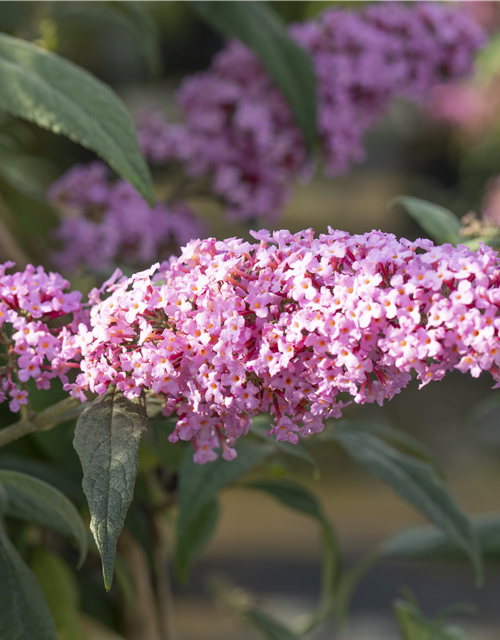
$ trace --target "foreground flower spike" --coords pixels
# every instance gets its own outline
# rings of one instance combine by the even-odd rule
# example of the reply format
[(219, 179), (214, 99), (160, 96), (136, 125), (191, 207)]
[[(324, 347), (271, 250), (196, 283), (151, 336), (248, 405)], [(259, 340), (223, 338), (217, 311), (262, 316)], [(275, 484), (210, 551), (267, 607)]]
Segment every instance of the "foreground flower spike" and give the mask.
[[(334, 176), (347, 172), (353, 164), (365, 159), (363, 137), (387, 111), (394, 99), (401, 96), (420, 101), (424, 100), (435, 85), (471, 74), (474, 55), (485, 39), (467, 11), (428, 2), (411, 3), (410, 7), (391, 2), (371, 4), (359, 11), (329, 8), (314, 20), (292, 26), (289, 33), (311, 56), (317, 80), (318, 124), (327, 175)], [(223, 198), (229, 219), (245, 221), (260, 217), (272, 222), (277, 219), (294, 181), (310, 176), (313, 168), (308, 160), (301, 133), (287, 104), (254, 54), (239, 42), (232, 41), (215, 57), (210, 69), (185, 79), (177, 96), (185, 124), (167, 124), (157, 113), (144, 114), (138, 125), (140, 145), (146, 158), (156, 165), (180, 160), (189, 176), (210, 175), (214, 194)]]
[(103, 289), (92, 293), (91, 329), (81, 323), (77, 340), (83, 357), (76, 383), (64, 387), (83, 400), (86, 389), (101, 394), (113, 383), (131, 399), (147, 388), (165, 397), (164, 413), (179, 418), (171, 439), (194, 440), (196, 461), (201, 463), (218, 457), (214, 450), (220, 446), (225, 459), (233, 458), (235, 439), (247, 432), (253, 415), (270, 410), (275, 420), (268, 434), (295, 444), (301, 436), (321, 431), (325, 418), (339, 417), (346, 402), (384, 402), (408, 384), (414, 371), (423, 385), (442, 378), (449, 369), (470, 370), (474, 377), (487, 370), (500, 381), (500, 263), (494, 250), (484, 246), (474, 254), (464, 246), (434, 246), (430, 240), (398, 241), (394, 236), (377, 231), (355, 236), (332, 230), (316, 239), (312, 229), (293, 235), (287, 231), (252, 233), (258, 242), (253, 244), (237, 239), (191, 241), (179, 258), (126, 279), (117, 275), (106, 285), (110, 296), (100, 301)]
[[(59, 377), (64, 384), (68, 382), (67, 373), (72, 367), (79, 368), (77, 364), (68, 362), (79, 356), (79, 350), (75, 350), (75, 331), (78, 324), (76, 319), (81, 317), (80, 292), (64, 293), (70, 284), (57, 273), (46, 273), (42, 267), (27, 266), (25, 271), (6, 274), (7, 270), (15, 266), (13, 262), (6, 262), (0, 266), (0, 343), (1, 347), (0, 376), (0, 403), (8, 398), (10, 410), (16, 412), (29, 401), (27, 391), (20, 387), (32, 377), (40, 389), (48, 389), (52, 378)], [(73, 325), (48, 327), (48, 323), (67, 314), (74, 314)]]

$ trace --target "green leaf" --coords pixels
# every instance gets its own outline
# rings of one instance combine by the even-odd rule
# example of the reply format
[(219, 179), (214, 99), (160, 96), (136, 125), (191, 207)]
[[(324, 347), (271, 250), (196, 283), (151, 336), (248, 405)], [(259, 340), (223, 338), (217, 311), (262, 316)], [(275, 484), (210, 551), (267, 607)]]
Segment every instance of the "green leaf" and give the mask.
[(347, 426), (335, 429), (334, 436), (355, 460), (384, 482), (388, 484), (403, 498), (422, 512), (453, 541), (467, 553), (472, 562), (478, 582), (482, 580), (482, 564), (479, 544), (470, 522), (442, 481), (428, 463), (410, 457), (397, 451), (368, 433), (352, 431)]
[(500, 246), (500, 237), (496, 236), (480, 236), (480, 237), (468, 239), (461, 239), (460, 243), (465, 245), (472, 251), (477, 251), (480, 245), (479, 244), (480, 242), (493, 248), (497, 250)]
[(260, 631), (262, 632), (266, 640), (301, 640), (301, 636), (297, 635), (278, 621), (262, 611), (256, 608), (251, 608), (243, 614), (249, 622)]
[(186, 581), (191, 566), (194, 561), (200, 554), (214, 532), (219, 516), (219, 506), (215, 500), (210, 500), (203, 508), (199, 510), (195, 517), (190, 520), (184, 529), (182, 535), (178, 537), (175, 552), (175, 562), (176, 574), (178, 582), (183, 583)]
[(235, 481), (258, 464), (274, 450), (270, 444), (245, 438), (239, 440), (236, 447), (238, 455), (233, 461), (227, 461), (220, 457), (214, 461), (200, 466), (193, 461), (193, 447), (187, 447), (179, 470), (179, 492), (178, 499), (179, 515), (177, 525), (177, 534), (178, 540), (183, 535), (189, 522), (197, 516), (200, 510), (216, 496), (217, 492)]
[(80, 554), (80, 567), (83, 563), (87, 553), (87, 530), (77, 510), (70, 500), (57, 489), (45, 482), (34, 477), (20, 472), (0, 470), (0, 480), (8, 497), (6, 515), (29, 521), (37, 522), (71, 537), (78, 543)]
[(254, 481), (246, 484), (245, 487), (264, 491), (289, 507), (312, 517), (317, 521), (321, 529), (323, 553), (322, 572), (322, 586), (320, 600), (316, 610), (310, 615), (302, 617), (299, 621), (300, 630), (301, 634), (307, 633), (326, 619), (333, 607), (340, 578), (341, 568), (341, 560), (340, 553), (334, 532), (329, 522), (322, 512), (320, 505), (315, 496), (304, 486), (286, 479), (268, 479)]
[(321, 521), (324, 519), (320, 506), (315, 496), (305, 487), (293, 481), (286, 479), (268, 479), (253, 481), (245, 484), (246, 487), (261, 490), (271, 495), (287, 506)]
[(154, 193), (148, 168), (140, 153), (133, 123), (122, 102), (112, 90), (89, 73), (64, 59), (18, 38), (0, 34), (0, 109), (35, 123), (58, 134), (64, 135), (94, 151), (101, 157), (121, 176), (135, 187), (152, 206), (154, 202)]
[(88, 501), (91, 517), (91, 529), (102, 559), (105, 586), (108, 591), (111, 587), (116, 543), (123, 526), (126, 514), (132, 500), (137, 469), (137, 459), (140, 437), (147, 424), (147, 416), (144, 396), (133, 400), (126, 399), (122, 393), (113, 387), (89, 404), (78, 419), (75, 432), (74, 445), (83, 466), (83, 488)]
[[(439, 530), (431, 526), (424, 526), (403, 531), (396, 534), (383, 543), (380, 550), (385, 557), (402, 557), (416, 559), (458, 559), (467, 557), (464, 550), (456, 541), (450, 539)], [(483, 557), (486, 562), (500, 562), (500, 514), (485, 514), (472, 519), (471, 524), (482, 551)]]
[(440, 468), (430, 449), (407, 433), (391, 426), (376, 423), (352, 420), (342, 420), (332, 429), (324, 435), (322, 439), (335, 439), (335, 430), (341, 427), (357, 431), (371, 434), (395, 446), (404, 452), (421, 459), (429, 463), (442, 475)]
[(463, 630), (457, 627), (449, 625), (443, 626), (424, 617), (414, 603), (401, 600), (396, 600), (394, 604), (394, 609), (403, 640), (465, 640), (466, 636)]
[(389, 206), (401, 205), (407, 212), (424, 230), (433, 239), (436, 244), (450, 243), (454, 245), (464, 242), (459, 233), (461, 224), (457, 216), (447, 209), (440, 206), (421, 199), (409, 196), (402, 196), (393, 199), (389, 202)]
[(36, 579), (6, 535), (0, 527), (0, 639), (5, 640), (58, 640), (55, 627), (41, 589)]
[(252, 0), (243, 2), (235, 1), (222, 2), (206, 0), (190, 1), (191, 8), (205, 21), (222, 34), (237, 38), (256, 53), (287, 101), (303, 134), (306, 146), (311, 153), (316, 140), (316, 95), (315, 78), (311, 61), (307, 53), (290, 38), (281, 19), (266, 3)]
[(39, 548), (34, 552), (30, 565), (41, 587), (51, 614), (54, 620), (60, 640), (86, 640), (86, 636), (80, 627), (78, 618), (79, 598), (79, 589), (75, 577), (66, 562), (59, 556), (52, 552)]

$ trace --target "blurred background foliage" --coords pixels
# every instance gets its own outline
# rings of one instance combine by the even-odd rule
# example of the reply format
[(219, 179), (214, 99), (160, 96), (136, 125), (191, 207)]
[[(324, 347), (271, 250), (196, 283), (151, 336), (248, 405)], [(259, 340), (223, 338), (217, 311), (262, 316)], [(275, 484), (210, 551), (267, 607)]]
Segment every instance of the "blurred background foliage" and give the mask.
[[(478, 3), (477, 15), (490, 31), (490, 42), (479, 56), (476, 76), (457, 88), (453, 97), (436, 94), (428, 105), (415, 106), (399, 101), (367, 139), (367, 160), (344, 177), (299, 185), (278, 226), (296, 231), (311, 225), (320, 233), (329, 225), (359, 234), (374, 228), (411, 238), (423, 235), (417, 224), (397, 208), (387, 207), (391, 198), (405, 193), (447, 206), (460, 217), (495, 202), (495, 179), (500, 170), (500, 2)], [(28, 2), (4, 1), (0, 3), (0, 31), (26, 39), (67, 58), (114, 87), (134, 115), (152, 103), (175, 118), (174, 90), (185, 75), (207, 68), (213, 55), (223, 46), (223, 39), (198, 18), (186, 2)], [(298, 602), (309, 602), (317, 589), (316, 561), (318, 553), (315, 526), (265, 499), (233, 490), (222, 496), (222, 522), (192, 579), (192, 589), (180, 593), (178, 611), (181, 640), (255, 637), (233, 626), (230, 618), (214, 612), (201, 593), (201, 584), (217, 565), (237, 580), (265, 594), (266, 607), (286, 618)], [(475, 380), (456, 374), (419, 392), (415, 384), (382, 408), (370, 405), (348, 408), (347, 417), (388, 423), (421, 438), (442, 462), (453, 489), (469, 513), (499, 509), (498, 492), (492, 488), (500, 482), (500, 393), (491, 394), (489, 380)], [(30, 261), (51, 267), (47, 252), (58, 217), (45, 200), (46, 188), (72, 165), (96, 159), (93, 153), (66, 139), (4, 114), (0, 114), (0, 219), (3, 230)], [(403, 526), (421, 523), (421, 518), (344, 456), (336, 444), (309, 443), (324, 477), (317, 484), (304, 463), (295, 458), (276, 457), (266, 473), (277, 478), (289, 473), (304, 480), (320, 495), (328, 515), (335, 520), (343, 547), (353, 559)], [(467, 587), (462, 568), (446, 569), (438, 580), (432, 568), (413, 569), (393, 561), (385, 563), (360, 591), (354, 602), (356, 615), (352, 639), (391, 638), (394, 631), (386, 619), (398, 582), (412, 583), (426, 613), (434, 614), (441, 605), (465, 597), (479, 603), (484, 625), (474, 637), (493, 638), (500, 625), (497, 603), (491, 595), (500, 582), (500, 572), (490, 567), (483, 595)], [(78, 505), (85, 508), (71, 432), (63, 425), (46, 433), (34, 434), (2, 450), (0, 465), (36, 474), (62, 490)], [(78, 576), (83, 600), (80, 607), (111, 627), (116, 626), (117, 589), (107, 601), (94, 595), (99, 581), (98, 560), (95, 556)], [(364, 3), (307, 1), (270, 3), (286, 22), (308, 19), (333, 3), (357, 11)], [(246, 228), (224, 221), (221, 211), (199, 202), (198, 211), (218, 237), (248, 234)], [(55, 387), (49, 392), (33, 392), (35, 410), (63, 398), (65, 394)], [(146, 536), (140, 504), (131, 510), (130, 526), (138, 537)], [(33, 562), (40, 571), (55, 558), (40, 555)], [(0, 418), (5, 426), (15, 420), (2, 404)], [(164, 454), (175, 468), (177, 453), (167, 447)], [(18, 544), (29, 544), (32, 533), (23, 531)], [(116, 576), (126, 594), (126, 570)], [(151, 461), (146, 448), (140, 464), (146, 469)], [(92, 637), (111, 637), (94, 627)], [(162, 190), (161, 175), (154, 175), (157, 189)], [(299, 577), (290, 580), (289, 566)], [(88, 288), (92, 281), (73, 283)], [(58, 567), (65, 580), (65, 568)]]

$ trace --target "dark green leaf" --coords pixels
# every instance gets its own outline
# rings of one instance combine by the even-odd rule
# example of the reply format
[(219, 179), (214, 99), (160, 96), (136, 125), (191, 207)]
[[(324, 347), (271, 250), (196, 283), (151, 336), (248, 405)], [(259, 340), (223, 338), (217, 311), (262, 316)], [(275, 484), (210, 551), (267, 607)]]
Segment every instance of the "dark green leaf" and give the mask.
[(450, 243), (454, 245), (464, 242), (459, 233), (461, 225), (460, 220), (450, 211), (440, 206), (415, 197), (407, 196), (402, 196), (393, 199), (389, 202), (390, 206), (401, 205), (408, 213), (426, 232), (434, 241), (437, 244)]
[(0, 639), (5, 640), (58, 640), (55, 627), (38, 582), (4, 532), (0, 527)]
[(198, 557), (205, 546), (210, 539), (215, 529), (219, 514), (219, 508), (216, 501), (212, 500), (199, 510), (196, 516), (189, 521), (182, 534), (177, 540), (175, 552), (175, 563), (177, 580), (181, 583), (186, 581), (191, 566), (194, 560)]
[(301, 640), (301, 636), (297, 635), (282, 624), (259, 609), (253, 608), (244, 613), (244, 615), (251, 624), (262, 632), (266, 640)]
[(8, 496), (8, 503), (6, 515), (43, 524), (75, 539), (78, 544), (80, 552), (80, 566), (84, 562), (87, 552), (87, 530), (76, 508), (60, 491), (49, 484), (32, 476), (14, 471), (0, 470), (0, 480)]
[(133, 123), (122, 102), (111, 89), (84, 70), (57, 55), (39, 48), (25, 41), (0, 33), (0, 109), (35, 123), (42, 127), (66, 136), (92, 150), (109, 163), (112, 168), (139, 191), (151, 205), (155, 202), (151, 178), (145, 162), (140, 153)]
[(78, 621), (79, 595), (78, 584), (70, 568), (62, 558), (54, 553), (38, 547), (33, 556), (30, 563), (31, 569), (35, 575), (41, 587), (51, 614), (54, 620), (59, 637), (63, 640), (87, 640), (87, 636), (83, 632)]
[(347, 426), (335, 429), (334, 435), (353, 458), (380, 479), (388, 484), (405, 500), (409, 502), (422, 512), (453, 541), (466, 551), (472, 562), (478, 581), (482, 580), (482, 564), (479, 544), (470, 522), (442, 481), (428, 463), (410, 457), (397, 451), (368, 433), (352, 431)]
[(293, 481), (285, 479), (273, 479), (271, 480), (258, 480), (246, 484), (245, 487), (261, 490), (271, 495), (287, 506), (301, 512), (311, 516), (320, 521), (324, 520), (320, 506), (315, 496), (305, 487)]
[[(432, 453), (426, 446), (407, 433), (389, 426), (376, 423), (352, 420), (343, 420), (339, 423), (337, 423), (336, 428), (345, 427), (351, 430), (362, 432), (369, 433), (395, 446), (405, 452), (430, 463), (442, 476), (439, 466)], [(330, 439), (335, 438), (335, 427), (325, 434), (325, 439)]]
[(81, 486), (81, 479), (76, 479), (74, 475), (66, 469), (62, 469), (56, 464), (19, 455), (9, 454), (5, 455), (0, 455), (0, 469), (16, 471), (38, 478), (55, 487), (70, 499), (73, 503), (84, 503), (85, 499)]
[(123, 526), (127, 511), (132, 500), (137, 469), (137, 459), (140, 437), (147, 424), (145, 400), (143, 396), (137, 399), (129, 400), (113, 387), (89, 404), (78, 419), (75, 434), (74, 445), (83, 466), (83, 488), (88, 500), (91, 516), (91, 528), (102, 559), (104, 580), (107, 591), (111, 586), (116, 543)]
[(191, 8), (204, 20), (222, 34), (237, 38), (255, 52), (287, 100), (299, 126), (302, 131), (307, 148), (311, 151), (316, 139), (316, 97), (315, 78), (311, 61), (306, 52), (290, 38), (281, 19), (266, 3), (252, 0), (243, 2), (235, 1), (222, 2), (206, 0), (190, 2)]
[[(398, 533), (382, 544), (381, 553), (388, 557), (395, 556), (418, 559), (466, 558), (466, 555), (462, 547), (434, 527), (426, 526), (411, 529)], [(471, 523), (486, 562), (500, 562), (500, 514), (488, 514), (474, 518)]]
[(274, 450), (269, 443), (258, 442), (248, 438), (240, 439), (236, 447), (238, 454), (234, 460), (228, 462), (221, 457), (204, 465), (197, 465), (193, 460), (193, 448), (187, 446), (179, 472), (179, 496), (178, 500), (179, 512), (177, 527), (177, 533), (178, 539), (182, 536), (190, 520), (194, 519), (202, 508), (216, 496), (217, 492), (230, 484), (257, 465)]

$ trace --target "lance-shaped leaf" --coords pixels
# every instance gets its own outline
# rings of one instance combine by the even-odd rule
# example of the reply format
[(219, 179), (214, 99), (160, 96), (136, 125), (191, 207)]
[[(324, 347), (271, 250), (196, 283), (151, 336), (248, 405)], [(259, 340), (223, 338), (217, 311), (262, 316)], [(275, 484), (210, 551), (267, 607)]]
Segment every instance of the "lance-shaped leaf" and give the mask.
[(195, 518), (191, 519), (184, 529), (182, 535), (178, 537), (175, 552), (175, 562), (176, 574), (178, 582), (182, 583), (186, 581), (191, 566), (193, 562), (200, 554), (214, 532), (218, 520), (219, 512), (218, 502), (212, 500), (199, 510)]
[(472, 562), (478, 582), (482, 580), (482, 563), (480, 547), (477, 538), (469, 520), (445, 485), (429, 464), (401, 453), (391, 447), (369, 433), (351, 430), (347, 427), (340, 427), (333, 432), (335, 437), (353, 458), (381, 480), (389, 485), (403, 498), (422, 512), (453, 541), (467, 553)]
[(138, 464), (137, 460), (140, 437), (147, 424), (147, 416), (144, 396), (133, 400), (125, 398), (122, 393), (113, 386), (102, 396), (94, 400), (79, 417), (75, 432), (74, 445), (83, 466), (83, 489), (86, 495), (91, 515), (91, 529), (102, 559), (105, 586), (108, 591), (111, 587), (117, 539), (123, 527), (126, 514), (132, 500)]
[(429, 235), (437, 244), (448, 243), (455, 245), (463, 241), (459, 234), (461, 225), (459, 219), (452, 212), (445, 208), (418, 198), (407, 196), (403, 196), (392, 199), (389, 206), (399, 205), (403, 207), (408, 213)]
[[(403, 557), (413, 559), (465, 559), (466, 555), (463, 549), (456, 542), (449, 539), (443, 532), (432, 526), (423, 526), (402, 531), (394, 535), (383, 543), (380, 550), (383, 555), (389, 557)], [(500, 562), (500, 514), (485, 514), (472, 519), (471, 523), (482, 550), (484, 561), (489, 562)]]
[(248, 0), (244, 2), (234, 1), (221, 2), (208, 0), (198, 0), (190, 3), (191, 8), (204, 20), (220, 33), (239, 39), (256, 53), (287, 101), (303, 134), (307, 148), (311, 151), (316, 140), (316, 96), (315, 79), (311, 61), (307, 53), (290, 38), (281, 19), (266, 3), (252, 0)]
[(30, 567), (40, 585), (51, 614), (55, 623), (58, 634), (63, 640), (89, 640), (80, 627), (78, 612), (80, 601), (79, 587), (75, 575), (63, 558), (53, 552), (39, 547), (35, 551), (30, 560)]
[(188, 523), (196, 518), (200, 510), (216, 496), (217, 492), (230, 484), (257, 465), (274, 450), (270, 444), (258, 441), (254, 441), (249, 438), (242, 439), (236, 444), (237, 456), (233, 461), (227, 461), (220, 457), (216, 460), (202, 465), (196, 464), (193, 460), (193, 447), (187, 447), (179, 472), (179, 493), (178, 497), (179, 515), (177, 526), (177, 534), (178, 538), (183, 535)]
[(0, 528), (0, 639), (5, 640), (58, 640), (55, 626), (37, 580), (24, 562), (4, 531)]
[(342, 420), (337, 423), (336, 427), (321, 435), (320, 441), (335, 439), (336, 429), (346, 427), (350, 430), (359, 431), (369, 433), (384, 441), (405, 453), (421, 459), (432, 465), (440, 476), (444, 475), (439, 466), (430, 449), (407, 433), (399, 429), (394, 428), (388, 425), (372, 422), (353, 420)]
[(153, 205), (154, 197), (150, 173), (140, 152), (133, 123), (121, 100), (109, 87), (81, 68), (53, 53), (46, 51), (18, 38), (0, 33), (0, 109), (34, 123), (55, 133), (64, 135), (97, 153), (120, 175), (129, 182)]
[(14, 471), (0, 470), (0, 480), (8, 499), (5, 515), (39, 523), (56, 530), (75, 539), (79, 547), (80, 553), (80, 566), (85, 559), (87, 551), (87, 530), (76, 508), (66, 496), (49, 484), (30, 475)]

